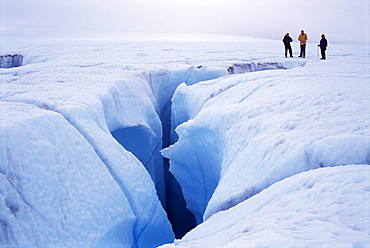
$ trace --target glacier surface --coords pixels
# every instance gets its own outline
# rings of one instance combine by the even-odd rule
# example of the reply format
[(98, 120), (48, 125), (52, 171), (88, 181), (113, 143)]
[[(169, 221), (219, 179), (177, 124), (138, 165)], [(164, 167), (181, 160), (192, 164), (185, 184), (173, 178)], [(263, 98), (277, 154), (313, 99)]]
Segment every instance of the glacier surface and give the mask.
[[(0, 69), (0, 244), (9, 247), (74, 247), (154, 247), (173, 242), (175, 235), (181, 237), (197, 223), (204, 223), (173, 244), (194, 247), (243, 246), (247, 244), (268, 245), (266, 236), (286, 241), (275, 244), (327, 244), (364, 246), (369, 237), (369, 183), (365, 176), (369, 174), (369, 59), (362, 53), (366, 46), (330, 44), (329, 61), (316, 61), (314, 44), (309, 45), (307, 60), (284, 59), (280, 42), (260, 39), (247, 39), (236, 42), (124, 41), (73, 41), (17, 42), (0, 47), (0, 54), (24, 54), (23, 67)], [(170, 160), (170, 174), (160, 151), (167, 146), (161, 153)], [(305, 224), (311, 229), (308, 235), (303, 234)], [(319, 197), (327, 187), (328, 197)], [(306, 190), (304, 184), (319, 185)], [(318, 232), (324, 233), (321, 239), (314, 238)], [(299, 218), (298, 209), (308, 218)], [(276, 212), (270, 219), (266, 212)], [(326, 224), (337, 231), (328, 231)], [(284, 207), (291, 198), (297, 199)], [(185, 204), (192, 214), (186, 212)]]
[[(189, 208), (196, 215), (199, 224), (218, 211), (227, 209), (256, 194), (276, 182), (303, 171), (324, 167), (357, 163), (366, 164), (370, 163), (370, 131), (369, 108), (370, 104), (369, 93), (369, 76), (366, 68), (370, 65), (365, 60), (360, 63), (347, 59), (345, 68), (340, 60), (324, 63), (314, 63), (291, 70), (268, 71), (224, 77), (190, 86), (183, 84), (178, 87), (173, 97), (172, 116), (174, 126), (179, 137), (178, 142), (161, 152), (171, 160), (171, 170), (181, 185)], [(199, 194), (193, 194), (196, 189)]]
[(181, 240), (176, 240), (174, 244), (161, 246), (164, 248), (177, 247), (211, 248), (216, 247), (358, 247), (369, 247), (369, 221), (370, 182), (369, 177), (370, 169), (369, 165), (348, 165), (334, 167), (322, 168), (301, 173), (282, 180), (234, 207), (228, 210), (216, 213), (206, 221), (190, 232)]

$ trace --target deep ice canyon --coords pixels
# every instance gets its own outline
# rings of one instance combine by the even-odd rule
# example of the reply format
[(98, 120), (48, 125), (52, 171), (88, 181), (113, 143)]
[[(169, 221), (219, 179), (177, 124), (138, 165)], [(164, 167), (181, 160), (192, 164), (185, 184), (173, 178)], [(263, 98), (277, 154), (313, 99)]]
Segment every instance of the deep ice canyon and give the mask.
[[(159, 140), (153, 137), (153, 131), (144, 126), (138, 126), (119, 129), (112, 132), (113, 137), (127, 150), (131, 152), (141, 161), (152, 177), (155, 183), (158, 196), (166, 212), (175, 234), (175, 238), (180, 238), (202, 221), (196, 219), (192, 213), (186, 208), (186, 203), (182, 194), (180, 185), (169, 171), (169, 161), (161, 156), (159, 151), (173, 144), (178, 139), (174, 130), (181, 123), (171, 124), (171, 99), (178, 85), (182, 83), (189, 85), (195, 84), (201, 81), (210, 80), (229, 75), (266, 70), (285, 69), (289, 69), (305, 65), (306, 61), (287, 61), (285, 62), (263, 62), (234, 64), (225, 69), (197, 66), (188, 68), (186, 72), (181, 71), (177, 72), (164, 69), (156, 71), (144, 72), (149, 83), (152, 87), (159, 106), (159, 116), (162, 127), (163, 140)], [(215, 182), (208, 185), (211, 190), (215, 189)], [(161, 171), (155, 169), (164, 167), (163, 176)]]
[[(173, 241), (173, 229), (177, 239), (198, 224), (196, 229), (174, 244), (186, 244), (194, 236), (209, 236), (209, 241), (196, 247), (216, 246), (210, 233), (216, 227), (222, 228), (233, 221), (217, 224), (211, 222), (230, 211), (219, 211), (249, 201), (244, 198), (257, 193), (257, 199), (265, 196), (249, 189), (249, 180), (259, 187), (261, 173), (247, 175), (251, 158), (266, 169), (272, 168), (272, 183), (292, 174), (280, 166), (307, 157), (311, 159), (313, 169), (332, 165), (368, 163), (368, 141), (366, 137), (365, 96), (361, 87), (367, 87), (365, 65), (344, 57), (343, 51), (328, 63), (304, 63), (311, 60), (289, 59), (271, 59), (258, 63), (212, 62), (214, 50), (208, 49), (205, 58), (192, 61), (189, 56), (178, 56), (178, 51), (158, 46), (158, 50), (169, 52), (171, 60), (150, 58), (141, 46), (132, 53), (130, 44), (115, 46), (111, 51), (130, 51), (131, 56), (125, 58), (127, 63), (122, 63), (121, 53), (109, 52), (109, 63), (99, 57), (103, 48), (84, 44), (93, 59), (78, 58), (85, 50), (74, 49), (77, 53), (64, 52), (64, 45), (62, 55), (25, 57), (26, 66), (0, 70), (2, 89), (0, 96), (1, 121), (0, 166), (0, 243), (10, 247), (31, 244), (41, 247), (52, 244), (58, 246), (103, 247), (153, 247)], [(226, 174), (220, 173), (221, 159), (234, 168)], [(259, 159), (271, 146), (275, 152), (260, 164)], [(303, 67), (287, 71), (279, 70), (238, 75), (231, 74), (277, 69)], [(279, 153), (291, 148), (297, 140), (307, 146), (302, 149), (301, 145), (289, 153)], [(304, 161), (296, 166), (291, 166), (293, 173), (300, 172), (300, 166), (307, 166)], [(278, 160), (273, 168), (267, 162), (273, 157)], [(353, 220), (348, 210), (349, 224), (362, 224)], [(322, 207), (327, 209), (334, 204), (328, 200)], [(223, 132), (234, 122), (238, 123), (227, 133)], [(179, 177), (182, 189), (170, 173)], [(340, 237), (347, 237), (348, 226), (344, 225), (345, 231)], [(171, 159), (171, 173), (167, 172), (170, 164), (163, 156)], [(249, 149), (242, 150), (247, 141)], [(348, 194), (352, 200), (353, 192), (349, 190)], [(311, 234), (304, 232), (303, 239)], [(363, 199), (355, 205), (362, 206)], [(34, 49), (26, 48), (34, 54)], [(221, 242), (231, 242), (229, 238)], [(187, 201), (186, 205), (181, 190)]]

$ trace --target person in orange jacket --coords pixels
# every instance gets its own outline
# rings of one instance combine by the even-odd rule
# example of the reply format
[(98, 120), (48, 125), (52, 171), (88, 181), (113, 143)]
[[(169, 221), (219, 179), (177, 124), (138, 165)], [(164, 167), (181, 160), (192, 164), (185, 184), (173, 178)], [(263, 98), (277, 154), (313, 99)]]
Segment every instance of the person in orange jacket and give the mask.
[(298, 39), (300, 42), (300, 56), (298, 57), (302, 57), (305, 58), (306, 44), (306, 43), (308, 39), (308, 37), (306, 33), (304, 33), (304, 30), (301, 30), (301, 34), (299, 35)]

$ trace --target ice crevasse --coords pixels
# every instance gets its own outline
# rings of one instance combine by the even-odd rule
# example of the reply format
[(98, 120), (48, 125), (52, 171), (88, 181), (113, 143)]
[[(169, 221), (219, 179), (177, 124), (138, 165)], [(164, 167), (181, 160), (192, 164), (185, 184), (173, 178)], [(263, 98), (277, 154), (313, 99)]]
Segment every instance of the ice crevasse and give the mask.
[(192, 84), (205, 80), (227, 75), (227, 68), (218, 68), (186, 66), (176, 70), (149, 70), (145, 72), (125, 71), (103, 66), (83, 67), (58, 59), (43, 63), (33, 64), (1, 71), (2, 90), (0, 94), (0, 122), (1, 126), (0, 135), (0, 244), (9, 247), (33, 246), (38, 247), (56, 246), (65, 247), (154, 247), (174, 241), (174, 235), (163, 206), (165, 203), (163, 158), (159, 152), (162, 148), (162, 122), (170, 112), (170, 100), (175, 89), (182, 81)]
[(164, 245), (163, 248), (178, 247), (210, 248), (217, 247), (346, 247), (368, 247), (370, 218), (368, 214), (368, 203), (370, 199), (369, 176), (370, 170), (369, 165), (348, 165), (344, 166), (326, 167), (300, 173), (282, 180), (274, 184), (256, 195), (225, 211), (218, 212), (191, 231), (180, 240), (176, 240), (173, 244)]
[[(230, 67), (186, 66), (176, 70), (158, 69), (142, 72), (125, 70), (115, 64), (103, 62), (93, 54), (89, 59), (71, 58), (69, 52), (65, 58), (49, 58), (34, 64), (0, 71), (1, 86), (0, 99), (0, 244), (9, 247), (35, 246), (42, 247), (50, 245), (64, 247), (153, 247), (174, 241), (174, 235), (165, 212), (165, 175), (160, 151), (164, 142), (177, 142), (162, 152), (171, 162), (171, 171), (180, 183), (188, 207), (196, 217), (198, 223), (205, 222), (184, 238), (184, 242), (199, 235), (210, 237), (217, 232), (208, 226), (219, 222), (218, 215), (225, 213), (227, 220), (230, 212), (221, 210), (237, 210), (230, 215), (240, 216), (238, 210), (249, 209), (254, 196), (265, 197), (261, 192), (267, 188), (272, 195), (274, 183), (281, 181), (280, 187), (289, 193), (288, 187), (284, 186), (284, 179), (308, 170), (341, 165), (359, 164), (335, 171), (348, 175), (352, 167), (357, 174), (365, 173), (369, 160), (369, 100), (364, 89), (369, 89), (366, 60), (362, 65), (348, 61), (331, 61), (327, 64), (310, 63), (303, 69), (256, 72), (242, 75), (227, 75), (231, 73), (271, 69), (282, 64), (234, 65)], [(311, 176), (332, 174), (330, 169), (297, 176), (297, 187), (307, 184)], [(349, 176), (360, 187), (367, 182), (361, 177)], [(369, 220), (357, 227), (362, 232)], [(257, 206), (247, 213), (252, 214), (262, 206)], [(355, 192), (368, 194), (367, 188)], [(253, 233), (241, 228), (238, 233)], [(165, 133), (171, 124), (171, 133)], [(194, 247), (207, 247), (195, 243)], [(255, 215), (257, 224), (262, 222)], [(223, 235), (228, 236), (231, 232), (225, 231)], [(277, 201), (280, 207), (286, 203)], [(227, 230), (221, 224), (219, 230)], [(228, 243), (233, 244), (232, 240), (225, 238)]]
[(141, 73), (127, 72), (118, 73), (103, 69), (98, 76), (95, 69), (86, 70), (70, 65), (61, 65), (56, 71), (53, 63), (16, 68), (0, 72), (4, 83), (1, 94), (0, 171), (0, 244), (9, 247), (22, 247), (26, 246), (43, 247), (53, 246), (62, 247), (153, 247), (173, 241), (174, 236), (165, 212), (158, 198), (155, 183), (161, 179), (161, 175), (149, 174), (151, 163), (145, 168), (138, 158), (128, 151), (112, 136), (112, 132), (127, 127), (142, 127), (148, 131), (148, 138), (156, 142), (161, 138), (161, 124), (155, 109), (155, 100), (146, 79)]
[[(172, 136), (175, 144), (162, 151), (163, 155), (170, 159), (170, 170), (181, 185), (188, 208), (195, 214), (198, 223), (202, 223), (216, 213), (230, 208), (257, 194), (277, 182), (304, 171), (326, 167), (355, 164), (370, 164), (370, 127), (369, 112), (370, 101), (368, 94), (370, 88), (366, 67), (368, 63), (364, 60), (362, 64), (354, 61), (346, 61), (346, 67), (341, 59), (325, 64), (311, 63), (302, 68), (287, 70), (257, 72), (249, 74), (233, 75), (188, 86), (183, 84), (178, 87), (172, 100)], [(347, 75), (356, 75), (354, 79)]]

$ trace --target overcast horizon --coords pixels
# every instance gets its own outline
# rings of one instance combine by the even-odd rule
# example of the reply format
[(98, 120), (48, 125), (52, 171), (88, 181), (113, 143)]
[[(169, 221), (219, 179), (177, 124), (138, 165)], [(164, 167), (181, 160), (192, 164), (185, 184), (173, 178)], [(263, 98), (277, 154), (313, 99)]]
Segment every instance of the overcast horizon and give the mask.
[(62, 1), (50, 0), (29, 0), (25, 2), (21, 0), (1, 0), (0, 36), (3, 42), (10, 41), (12, 37), (27, 39), (36, 38), (50, 38), (117, 37), (128, 33), (175, 34), (213, 34), (265, 38), (279, 40), (289, 31), (295, 42), (300, 30), (304, 29), (309, 37), (309, 42), (318, 42), (321, 34), (325, 33), (330, 43), (370, 43), (369, 32), (370, 27), (369, 23), (370, 1), (366, 0), (347, 1), (343, 0), (314, 0), (310, 1), (300, 0), (282, 0), (278, 2), (271, 0), (186, 0), (162, 0), (152, 1), (138, 0), (134, 1), (118, 0), (99, 1), (91, 0), (81, 0), (77, 1), (69, 0)]

